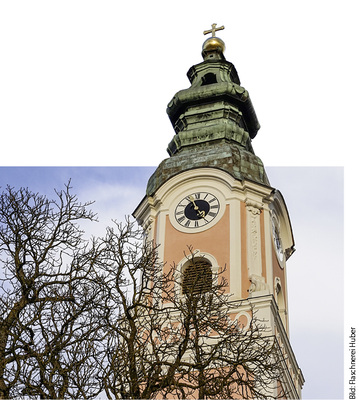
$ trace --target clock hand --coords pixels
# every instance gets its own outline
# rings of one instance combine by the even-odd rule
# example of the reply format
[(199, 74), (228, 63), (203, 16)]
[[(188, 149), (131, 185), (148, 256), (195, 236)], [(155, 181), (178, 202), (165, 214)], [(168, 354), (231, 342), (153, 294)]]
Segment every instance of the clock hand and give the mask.
[(194, 206), (194, 210), (198, 211), (197, 212), (197, 216), (198, 216), (202, 218), (204, 218), (206, 215), (205, 211), (201, 210), (199, 210), (199, 208), (196, 204), (194, 199), (192, 195), (189, 195), (188, 198), (190, 201), (191, 202), (192, 202)]
[(191, 196), (188, 196), (188, 197), (191, 203), (192, 202), (193, 203), (195, 211), (196, 210), (198, 210), (198, 207), (195, 202), (193, 196), (189, 195)]
[(197, 215), (202, 218), (204, 218), (206, 214), (205, 211), (203, 211), (199, 210), (198, 212), (197, 210)]

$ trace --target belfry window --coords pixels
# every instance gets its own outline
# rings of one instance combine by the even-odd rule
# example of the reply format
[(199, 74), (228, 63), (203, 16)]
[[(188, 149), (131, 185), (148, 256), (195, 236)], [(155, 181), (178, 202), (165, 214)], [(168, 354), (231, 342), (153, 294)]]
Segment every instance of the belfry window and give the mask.
[(185, 268), (183, 273), (183, 277), (182, 288), (183, 294), (201, 294), (210, 291), (212, 287), (212, 271), (211, 264), (208, 260), (201, 258), (193, 259), (195, 260), (191, 260)]
[(217, 83), (217, 79), (215, 74), (213, 73), (206, 73), (202, 78), (202, 86), (205, 85), (214, 84), (212, 83)]

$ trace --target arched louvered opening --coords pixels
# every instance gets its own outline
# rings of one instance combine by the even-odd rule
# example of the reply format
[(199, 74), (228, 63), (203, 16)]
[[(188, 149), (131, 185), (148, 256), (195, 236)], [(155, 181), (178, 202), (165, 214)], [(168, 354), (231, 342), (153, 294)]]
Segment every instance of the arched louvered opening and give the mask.
[(182, 290), (183, 294), (201, 294), (210, 291), (212, 287), (212, 272), (211, 263), (207, 260), (202, 258), (200, 259), (195, 259), (189, 262), (185, 268), (183, 273), (183, 277)]

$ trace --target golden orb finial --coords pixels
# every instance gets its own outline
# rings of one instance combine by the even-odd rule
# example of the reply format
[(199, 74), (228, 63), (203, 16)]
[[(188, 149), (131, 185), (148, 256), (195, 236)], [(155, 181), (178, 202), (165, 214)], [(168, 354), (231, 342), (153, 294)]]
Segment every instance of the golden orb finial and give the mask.
[(225, 43), (219, 38), (215, 36), (217, 31), (225, 29), (224, 28), (224, 26), (223, 26), (216, 28), (217, 24), (216, 23), (212, 24), (212, 29), (203, 31), (203, 34), (206, 35), (212, 32), (212, 36), (205, 41), (202, 47), (202, 53), (205, 59), (206, 54), (209, 52), (219, 52), (223, 54), (225, 50)]

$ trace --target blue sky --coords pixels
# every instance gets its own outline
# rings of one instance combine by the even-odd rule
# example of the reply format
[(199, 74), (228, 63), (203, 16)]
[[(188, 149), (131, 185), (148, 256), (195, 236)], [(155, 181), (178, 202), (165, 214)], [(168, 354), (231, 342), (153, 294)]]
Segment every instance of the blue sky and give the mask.
[[(356, 52), (358, 36), (357, 2), (353, 0), (272, 0), (182, 1), (176, 4), (166, 1), (64, 0), (60, 2), (44, 0), (0, 2), (0, 128), (2, 152), (0, 166), (67, 166), (63, 168), (0, 169), (0, 181), (30, 186), (41, 191), (60, 186), (71, 176), (75, 192), (84, 200), (94, 199), (104, 222), (131, 212), (145, 194), (145, 184), (152, 169), (167, 157), (166, 148), (174, 133), (165, 111), (167, 104), (176, 92), (189, 86), (186, 72), (194, 64), (201, 62), (201, 47), (205, 38), (202, 33), (215, 22), (226, 27), (219, 35), (226, 43), (225, 57), (235, 65), (243, 86), (248, 90), (262, 128), (253, 142), (254, 149), (265, 165), (282, 168), (268, 170), (272, 185), (281, 190), (286, 200), (292, 221), (297, 250), (288, 264), (290, 292), (290, 320), (291, 340), (306, 379), (303, 398), (343, 398), (343, 381), (336, 378), (338, 368), (348, 376), (348, 338), (351, 326), (359, 327), (355, 303), (357, 235), (353, 234), (359, 222), (356, 210), (357, 154), (357, 125), (358, 61)], [(345, 263), (345, 307), (340, 293), (343, 253), (343, 173), (344, 177)], [(83, 166), (109, 167), (128, 166), (153, 166), (148, 169), (87, 168)], [(337, 366), (340, 349), (347, 359)]]
[[(343, 186), (344, 170), (340, 167), (268, 167), (267, 172), (272, 186), (278, 188), (284, 196), (289, 212), (294, 234), (296, 251), (288, 261), (289, 313), (291, 343), (306, 379), (304, 394), (309, 393), (311, 398), (339, 398), (343, 396), (343, 379), (342, 374), (344, 329), (343, 331), (344, 287), (344, 200)], [(94, 200), (95, 202), (91, 208), (98, 213), (99, 223), (85, 224), (86, 234), (103, 235), (106, 227), (111, 224), (111, 219), (123, 220), (125, 216), (132, 213), (145, 194), (147, 181), (155, 167), (0, 167), (0, 186), (4, 187), (8, 184), (16, 187), (23, 186), (50, 196), (54, 196), (53, 188), (61, 189), (70, 178), (73, 190), (82, 202)], [(321, 364), (321, 375), (316, 369)], [(331, 386), (326, 385), (327, 381), (335, 383)], [(329, 186), (331, 191), (330, 197), (328, 190)], [(331, 349), (329, 358), (328, 347)]]

